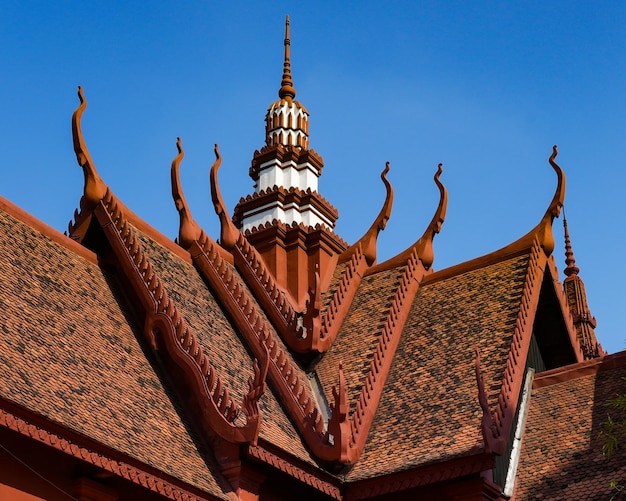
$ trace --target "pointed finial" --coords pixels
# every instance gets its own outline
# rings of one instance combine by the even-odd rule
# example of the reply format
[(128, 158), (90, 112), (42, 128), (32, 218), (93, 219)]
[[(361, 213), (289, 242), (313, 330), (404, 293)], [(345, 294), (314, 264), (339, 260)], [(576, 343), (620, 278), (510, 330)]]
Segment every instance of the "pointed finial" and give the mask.
[(281, 83), (281, 87), (278, 94), (280, 98), (290, 101), (295, 98), (296, 92), (295, 88), (293, 86), (293, 82), (291, 73), (290, 58), (290, 20), (287, 14), (286, 19), (285, 35), (284, 44), (284, 64), (283, 75)]
[(575, 260), (573, 251), (571, 245), (568, 229), (567, 220), (565, 216), (565, 211), (562, 212), (564, 216), (563, 220), (565, 239), (565, 254), (566, 258), (565, 262), (567, 266), (564, 270), (565, 275), (569, 277), (573, 275), (577, 276), (580, 270), (575, 264)]

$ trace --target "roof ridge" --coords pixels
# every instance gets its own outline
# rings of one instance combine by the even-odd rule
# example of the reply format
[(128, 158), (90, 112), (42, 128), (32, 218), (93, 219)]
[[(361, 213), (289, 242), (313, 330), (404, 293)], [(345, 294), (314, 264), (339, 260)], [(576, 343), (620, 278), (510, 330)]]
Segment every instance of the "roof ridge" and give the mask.
[(350, 417), (350, 446), (347, 452), (346, 462), (353, 463), (357, 461), (363, 451), (382, 393), (406, 321), (414, 298), (419, 288), (421, 280), (427, 271), (418, 254), (418, 248), (414, 247), (401, 278), (388, 313), (373, 356), (368, 374), (362, 388), (354, 411)]
[(229, 442), (240, 443), (256, 443), (260, 425), (258, 401), (263, 391), (268, 362), (264, 361), (264, 369), (260, 370), (255, 360), (254, 377), (248, 380), (249, 390), (243, 401), (243, 407), (247, 416), (246, 424), (239, 427), (235, 423), (241, 408), (231, 399), (227, 389), (180, 313), (173, 300), (169, 298), (161, 280), (155, 272), (134, 231), (124, 215), (111, 191), (107, 190), (103, 199), (95, 209), (95, 214), (132, 288), (137, 295), (145, 311), (144, 333), (153, 349), (165, 348), (165, 352), (179, 369), (201, 405), (199, 405), (207, 430)]
[(393, 203), (394, 192), (391, 184), (386, 177), (390, 169), (390, 163), (387, 161), (385, 167), (380, 176), (386, 188), (386, 196), (382, 207), (378, 215), (366, 233), (354, 244), (347, 249), (339, 256), (338, 261), (340, 263), (347, 261), (356, 250), (358, 246), (366, 258), (368, 266), (372, 266), (376, 262), (377, 246), (377, 238), (380, 232), (385, 229), (387, 223), (390, 217)]
[(406, 264), (411, 258), (416, 251), (426, 270), (430, 270), (434, 260), (433, 241), (435, 235), (439, 233), (444, 222), (447, 209), (448, 195), (447, 190), (440, 180), (441, 173), (443, 172), (443, 165), (440, 163), (434, 176), (434, 181), (440, 192), (440, 199), (436, 210), (429, 224), (421, 237), (409, 247), (395, 256), (382, 263), (371, 268), (368, 273), (375, 273)]
[[(301, 435), (315, 456), (326, 461), (343, 461), (340, 451), (342, 441), (336, 435), (333, 442), (329, 436), (329, 428), (325, 429), (324, 419), (311, 392), (307, 389), (309, 381), (302, 381), (298, 375), (289, 353), (282, 349), (274, 338), (271, 327), (258, 311), (252, 296), (248, 294), (244, 286), (215, 249), (216, 243), (203, 232), (200, 241), (195, 241), (190, 248), (195, 264), (207, 281), (215, 287), (215, 293), (238, 326), (248, 346), (253, 353), (268, 352), (268, 375)], [(337, 420), (336, 414), (332, 413), (330, 421)]]
[(339, 283), (334, 292), (332, 298), (323, 312), (320, 316), (321, 324), (318, 334), (314, 334), (318, 339), (319, 351), (326, 351), (332, 346), (349, 311), (362, 279), (368, 267), (367, 259), (361, 249), (361, 242), (359, 241), (357, 247), (351, 256), (344, 269)]
[(493, 425), (491, 429), (492, 437), (485, 437), (488, 442), (492, 440), (496, 442), (502, 440), (506, 441), (512, 425), (517, 406), (517, 401), (522, 387), (527, 354), (529, 349), (533, 326), (532, 320), (537, 310), (545, 267), (548, 259), (543, 249), (540, 239), (536, 238), (532, 247), (521, 297), (521, 303), (515, 326), (505, 370), (502, 379), (501, 388), (496, 407), (493, 413)]

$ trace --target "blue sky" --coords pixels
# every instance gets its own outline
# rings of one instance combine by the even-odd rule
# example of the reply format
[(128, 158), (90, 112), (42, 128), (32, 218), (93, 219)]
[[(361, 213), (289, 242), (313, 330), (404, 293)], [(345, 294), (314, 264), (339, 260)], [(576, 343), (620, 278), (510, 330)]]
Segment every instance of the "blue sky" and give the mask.
[[(69, 118), (78, 103), (75, 87), (82, 84), (89, 104), (82, 123), (87, 143), (101, 176), (132, 210), (172, 239), (177, 233), (177, 216), (170, 195), (169, 168), (180, 135), (187, 154), (181, 168), (182, 184), (195, 217), (210, 234), (218, 236), (218, 221), (211, 207), (208, 174), (214, 143), (219, 143), (223, 158), (219, 182), (231, 212), (238, 199), (254, 190), (247, 173), (254, 150), (264, 146), (264, 111), (276, 99), (281, 77), (284, 15), (291, 15), (292, 67), (297, 97), (311, 113), (310, 143), (326, 162), (319, 191), (340, 210), (337, 232), (351, 243), (370, 226), (385, 196), (379, 174), (387, 160), (391, 162), (390, 178), (396, 193), (391, 221), (379, 240), (379, 255), (384, 259), (404, 249), (422, 233), (436, 206), (438, 194), (432, 178), (439, 161), (445, 165), (442, 179), (449, 191), (448, 217), (435, 241), (435, 268), (440, 269), (495, 250), (522, 236), (540, 220), (554, 192), (557, 180), (547, 160), (555, 143), (567, 178), (566, 212), (577, 264), (587, 287), (591, 310), (598, 320), (597, 336), (610, 353), (626, 347), (621, 311), (625, 297), (620, 277), (624, 251), (626, 124), (626, 2), (453, 2), (269, 2), (7, 1), (0, 17), (0, 131), (3, 166), (0, 170), (0, 194), (62, 232), (67, 226), (82, 192), (82, 174), (74, 159)], [(564, 268), (563, 246), (558, 244), (555, 254), (560, 269)], [(555, 222), (557, 244), (561, 243), (561, 220)]]

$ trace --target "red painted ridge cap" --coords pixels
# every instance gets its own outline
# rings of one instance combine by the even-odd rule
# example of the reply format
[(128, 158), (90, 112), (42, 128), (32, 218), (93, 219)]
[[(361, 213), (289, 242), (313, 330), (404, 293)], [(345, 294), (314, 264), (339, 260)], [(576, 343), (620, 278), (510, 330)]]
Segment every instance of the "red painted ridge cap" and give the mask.
[(536, 375), (533, 384), (533, 389), (536, 389), (592, 375), (613, 369), (626, 366), (626, 350), (609, 355), (605, 355), (604, 357), (585, 361), (570, 365), (549, 370)]
[(188, 251), (184, 249), (168, 237), (156, 229), (131, 210), (117, 197), (115, 199), (127, 220), (138, 230), (148, 236), (153, 240), (182, 259), (189, 264), (194, 264)]
[(45, 236), (56, 243), (63, 246), (77, 255), (95, 264), (98, 264), (98, 256), (93, 252), (47, 224), (0, 195), (0, 209), (28, 226), (35, 231)]

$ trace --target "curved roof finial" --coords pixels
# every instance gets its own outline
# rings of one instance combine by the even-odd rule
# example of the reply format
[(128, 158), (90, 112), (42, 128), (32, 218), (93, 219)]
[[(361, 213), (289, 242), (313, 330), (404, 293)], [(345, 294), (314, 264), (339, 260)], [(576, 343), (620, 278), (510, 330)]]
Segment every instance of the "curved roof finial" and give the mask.
[(573, 275), (577, 276), (580, 270), (575, 264), (575, 260), (573, 251), (571, 245), (570, 238), (568, 230), (567, 220), (565, 216), (565, 210), (564, 212), (563, 223), (564, 227), (565, 241), (565, 251), (566, 261), (565, 259), (566, 267), (564, 270), (565, 275), (569, 277)]
[(363, 254), (366, 259), (369, 266), (372, 266), (376, 260), (377, 251), (376, 247), (378, 235), (380, 231), (385, 229), (387, 223), (390, 217), (393, 203), (394, 193), (392, 185), (387, 178), (387, 174), (390, 169), (390, 163), (387, 161), (385, 167), (380, 176), (386, 188), (386, 197), (382, 207), (377, 217), (369, 229), (356, 243), (352, 245), (341, 254), (339, 261), (344, 262), (350, 258), (354, 253), (360, 243)]
[(286, 19), (285, 35), (284, 44), (284, 66), (281, 87), (278, 93), (280, 98), (290, 101), (295, 98), (296, 92), (295, 88), (293, 86), (293, 82), (291, 73), (290, 56), (290, 19), (287, 14)]
[(422, 235), (417, 241), (402, 252), (378, 266), (382, 267), (395, 266), (405, 263), (410, 259), (414, 252), (416, 252), (425, 269), (429, 269), (434, 261), (433, 241), (435, 234), (439, 233), (446, 216), (448, 197), (447, 190), (440, 180), (441, 173), (443, 172), (442, 164), (440, 163), (434, 176), (434, 180), (440, 192), (440, 200), (437, 208), (430, 223)]
[(201, 232), (200, 228), (195, 221), (192, 216), (183, 193), (179, 174), (180, 164), (184, 156), (184, 152), (181, 139), (177, 137), (177, 144), (178, 154), (172, 162), (171, 167), (171, 176), (172, 194), (175, 205), (180, 217), (178, 243), (183, 248), (188, 249), (194, 241), (199, 239)]
[(544, 216), (539, 224), (534, 231), (538, 234), (540, 241), (546, 255), (549, 256), (554, 249), (555, 244), (552, 229), (552, 223), (555, 217), (559, 216), (561, 208), (563, 207), (565, 195), (565, 176), (563, 171), (559, 165), (555, 162), (558, 152), (557, 145), (553, 145), (553, 152), (549, 158), (549, 162), (557, 175), (558, 181), (554, 196)]
[(417, 250), (421, 261), (426, 269), (429, 269), (434, 260), (433, 242), (434, 236), (440, 232), (443, 223), (445, 219), (447, 209), (448, 195), (447, 190), (440, 180), (440, 177), (443, 171), (443, 165), (439, 162), (437, 171), (434, 176), (434, 180), (440, 191), (440, 198), (438, 206), (429, 225), (422, 236), (414, 246)]
[(81, 123), (82, 115), (87, 106), (87, 102), (84, 96), (82, 86), (78, 86), (78, 95), (80, 102), (72, 117), (72, 128), (73, 144), (78, 164), (82, 167), (84, 175), (84, 194), (81, 200), (81, 208), (93, 208), (105, 195), (107, 187), (100, 177), (95, 167), (91, 158), (82, 134)]
[(221, 226), (220, 244), (227, 250), (232, 249), (236, 243), (238, 237), (239, 231), (232, 222), (229, 216), (219, 188), (217, 177), (218, 170), (221, 164), (221, 157), (217, 144), (215, 144), (214, 151), (216, 159), (210, 170), (210, 179), (211, 195), (216, 213), (219, 217)]

